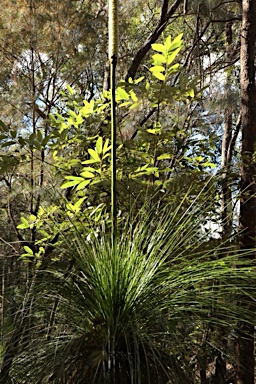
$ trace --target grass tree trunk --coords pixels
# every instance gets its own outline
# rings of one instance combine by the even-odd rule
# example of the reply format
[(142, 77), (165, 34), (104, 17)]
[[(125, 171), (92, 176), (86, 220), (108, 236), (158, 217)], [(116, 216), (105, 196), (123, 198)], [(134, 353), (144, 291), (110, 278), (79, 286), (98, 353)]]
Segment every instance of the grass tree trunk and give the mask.
[[(240, 219), (240, 226), (243, 231), (241, 237), (241, 249), (255, 248), (256, 226), (256, 183), (255, 179), (256, 171), (256, 165), (254, 152), (256, 144), (256, 102), (255, 69), (254, 63), (255, 55), (256, 31), (256, 0), (242, 0), (242, 19), (241, 42), (241, 112), (242, 134), (242, 151), (241, 155), (242, 159), (242, 189)], [(239, 331), (237, 342), (235, 347), (237, 371), (237, 384), (254, 384), (254, 324), (249, 325), (244, 323), (239, 323)], [(249, 257), (255, 259), (255, 252), (252, 252)], [(253, 310), (253, 302), (250, 304)]]

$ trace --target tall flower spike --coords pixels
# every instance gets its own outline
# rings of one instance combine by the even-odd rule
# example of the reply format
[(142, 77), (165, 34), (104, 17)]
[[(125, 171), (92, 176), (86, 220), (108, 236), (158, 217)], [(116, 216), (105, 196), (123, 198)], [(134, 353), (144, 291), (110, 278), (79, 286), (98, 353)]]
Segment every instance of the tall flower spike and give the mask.
[(118, 0), (109, 0), (109, 56), (110, 62), (114, 56), (117, 61), (118, 53)]
[(115, 88), (116, 68), (118, 52), (118, 0), (109, 0), (109, 50), (110, 72), (111, 103), (111, 207), (112, 229), (112, 246), (115, 253), (116, 246), (117, 224), (117, 213), (116, 190), (116, 113)]

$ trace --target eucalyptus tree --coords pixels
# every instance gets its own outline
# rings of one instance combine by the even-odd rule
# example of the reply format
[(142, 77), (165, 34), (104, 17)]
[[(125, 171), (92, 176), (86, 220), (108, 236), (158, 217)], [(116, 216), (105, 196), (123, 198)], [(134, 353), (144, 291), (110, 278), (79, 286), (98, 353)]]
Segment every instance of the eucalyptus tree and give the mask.
[[(243, 16), (241, 34), (241, 56), (240, 60), (241, 68), (241, 109), (242, 143), (241, 153), (242, 161), (242, 170), (241, 174), (242, 180), (241, 206), (240, 213), (240, 224), (243, 231), (241, 235), (241, 249), (251, 249), (255, 247), (256, 225), (256, 200), (255, 196), (256, 190), (255, 177), (256, 171), (255, 158), (256, 130), (256, 95), (255, 72), (255, 55), (256, 33), (256, 1), (242, 0), (242, 12)], [(255, 361), (254, 350), (254, 323), (247, 325), (241, 323), (236, 346), (237, 360), (237, 384), (254, 384)], [(255, 310), (255, 288), (252, 291), (252, 300), (249, 301), (248, 305)], [(255, 251), (248, 255), (252, 263), (255, 262)]]

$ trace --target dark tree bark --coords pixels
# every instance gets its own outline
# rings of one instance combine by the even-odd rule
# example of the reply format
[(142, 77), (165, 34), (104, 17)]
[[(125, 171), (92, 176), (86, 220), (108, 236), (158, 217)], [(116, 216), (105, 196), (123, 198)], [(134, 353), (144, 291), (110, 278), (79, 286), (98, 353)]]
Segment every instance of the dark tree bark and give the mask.
[[(256, 165), (254, 152), (256, 144), (256, 102), (255, 69), (254, 62), (255, 54), (256, 32), (256, 0), (242, 0), (242, 19), (241, 42), (241, 113), (242, 135), (242, 171), (241, 169), (242, 184), (240, 220), (240, 226), (243, 231), (241, 237), (241, 250), (255, 248), (256, 226), (256, 183), (255, 179), (256, 173)], [(254, 328), (253, 324), (249, 325), (241, 322), (239, 326), (237, 342), (235, 346), (237, 370), (236, 372), (237, 384), (254, 384)], [(255, 309), (255, 304), (247, 304), (246, 308)], [(255, 252), (252, 252), (248, 258), (255, 259)], [(241, 311), (243, 308), (243, 302), (241, 299)]]
[[(233, 123), (232, 108), (228, 101), (230, 90), (231, 75), (232, 67), (226, 70), (226, 92), (227, 104), (225, 108), (224, 115), (224, 129), (222, 143), (222, 209), (222, 228), (224, 237), (231, 235), (232, 229), (232, 205), (230, 208), (231, 202), (231, 191), (228, 178), (229, 173), (231, 164), (231, 155), (228, 159), (229, 146), (232, 139), (232, 127)], [(232, 46), (232, 23), (228, 22), (225, 27), (226, 49), (226, 59), (227, 63), (231, 62)]]
[(224, 112), (224, 129), (222, 141), (222, 154), (221, 158), (222, 174), (222, 225), (223, 237), (227, 238), (232, 234), (233, 220), (232, 194), (230, 186), (230, 174), (233, 155), (237, 138), (241, 128), (241, 112), (240, 112), (234, 126), (233, 115), (233, 109), (229, 102), (229, 96), (232, 83), (232, 79), (233, 49), (232, 26), (233, 22), (227, 22), (225, 26), (226, 52), (226, 63), (231, 66), (226, 71), (226, 98), (227, 100)]

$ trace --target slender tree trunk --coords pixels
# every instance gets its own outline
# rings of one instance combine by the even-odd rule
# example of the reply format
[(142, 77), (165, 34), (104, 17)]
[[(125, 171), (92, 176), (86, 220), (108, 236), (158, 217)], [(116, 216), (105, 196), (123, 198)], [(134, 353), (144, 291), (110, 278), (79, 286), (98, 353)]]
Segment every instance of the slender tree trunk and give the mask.
[[(223, 236), (226, 237), (230, 236), (232, 229), (232, 203), (231, 199), (232, 197), (230, 185), (229, 180), (229, 175), (231, 163), (231, 155), (229, 159), (229, 148), (232, 138), (232, 126), (233, 120), (232, 111), (232, 107), (229, 103), (230, 86), (231, 78), (232, 67), (228, 67), (226, 71), (226, 105), (224, 113), (224, 129), (222, 143), (222, 209), (222, 224)], [(226, 60), (228, 64), (230, 62), (232, 38), (232, 23), (228, 22), (225, 27), (226, 49)]]
[[(222, 172), (222, 196), (221, 200), (222, 206), (222, 236), (224, 240), (230, 237), (232, 233), (233, 223), (233, 215), (232, 192), (230, 184), (230, 174), (233, 152), (235, 143), (232, 142), (237, 139), (236, 128), (233, 134), (233, 109), (231, 104), (230, 106), (230, 93), (232, 77), (232, 44), (233, 40), (232, 27), (233, 22), (227, 22), (225, 26), (226, 54), (226, 62), (229, 66), (226, 70), (226, 104), (224, 112), (224, 129), (222, 141), (222, 156), (221, 160)], [(227, 375), (226, 366), (226, 360), (223, 356), (223, 353), (219, 352), (215, 364), (215, 382), (219, 384), (225, 384)], [(227, 335), (224, 329), (221, 334), (223, 352), (227, 353)]]
[[(256, 32), (256, 0), (242, 0), (242, 19), (241, 42), (241, 112), (242, 134), (242, 168), (241, 172), (242, 180), (241, 206), (240, 217), (240, 226), (243, 231), (241, 237), (241, 249), (249, 249), (255, 247), (256, 227), (256, 184), (255, 180), (256, 170), (256, 165), (254, 152), (256, 144), (256, 102), (255, 69), (254, 62), (255, 54)], [(237, 371), (236, 374), (237, 384), (254, 384), (254, 328), (253, 324), (240, 323), (239, 326), (237, 341), (235, 347)], [(255, 259), (255, 252), (252, 252), (249, 257)], [(247, 304), (253, 309), (255, 304), (252, 301), (251, 305)], [(241, 299), (241, 308), (244, 305)]]

